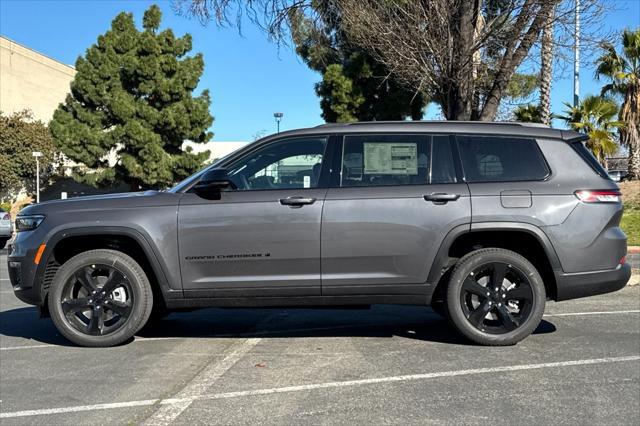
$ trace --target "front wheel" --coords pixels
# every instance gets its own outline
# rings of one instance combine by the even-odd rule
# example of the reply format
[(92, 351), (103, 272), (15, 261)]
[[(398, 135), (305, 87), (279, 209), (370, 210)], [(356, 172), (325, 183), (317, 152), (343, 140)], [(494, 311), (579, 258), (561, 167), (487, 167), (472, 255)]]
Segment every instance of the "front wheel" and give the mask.
[(98, 347), (105, 347), (117, 345), (131, 338), (147, 321), (151, 312), (153, 303), (152, 289), (144, 271), (137, 262), (124, 253), (113, 250), (99, 249), (78, 254), (62, 265), (54, 277), (49, 295), (49, 309), (54, 323), (61, 334), (71, 341), (81, 346)]
[(537, 270), (527, 259), (512, 251), (496, 248), (486, 248), (469, 253), (459, 261), (452, 272), (447, 291), (447, 307), (450, 320), (459, 332), (472, 341), (479, 344), (491, 346), (514, 345), (532, 333), (541, 321), (544, 312), (546, 296), (543, 281)]

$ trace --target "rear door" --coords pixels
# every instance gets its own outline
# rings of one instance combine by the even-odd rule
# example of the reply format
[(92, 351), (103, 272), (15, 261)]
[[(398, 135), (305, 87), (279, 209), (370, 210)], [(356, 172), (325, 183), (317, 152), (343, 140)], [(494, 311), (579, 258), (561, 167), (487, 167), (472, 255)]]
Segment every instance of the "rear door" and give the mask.
[(190, 297), (302, 296), (320, 294), (320, 235), (321, 217), (326, 187), (322, 187), (321, 176), (327, 138), (322, 136), (280, 139), (251, 152), (227, 167), (230, 177), (238, 189), (221, 192), (220, 200), (206, 200), (191, 192), (186, 193), (181, 200), (178, 217), (181, 270), (185, 295)]
[(449, 135), (403, 134), (344, 135), (338, 162), (333, 165), (339, 172), (325, 199), (323, 216), (321, 245), (322, 263), (322, 295), (424, 294), (427, 288), (426, 283), (431, 265), (446, 234), (456, 226), (470, 223), (471, 208), (468, 188), (465, 183), (458, 181), (452, 153), (453, 143)]

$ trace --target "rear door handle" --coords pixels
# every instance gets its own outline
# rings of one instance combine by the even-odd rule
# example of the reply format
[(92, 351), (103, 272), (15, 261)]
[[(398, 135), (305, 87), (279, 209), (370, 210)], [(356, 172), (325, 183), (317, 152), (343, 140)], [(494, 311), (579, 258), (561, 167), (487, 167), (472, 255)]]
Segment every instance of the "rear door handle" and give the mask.
[(315, 198), (297, 197), (286, 197), (288, 198), (283, 198), (279, 200), (280, 204), (294, 208), (298, 208), (304, 205), (308, 205), (313, 204), (316, 200)]
[(459, 200), (460, 196), (459, 194), (437, 193), (433, 193), (431, 194), (427, 194), (423, 196), (426, 201), (431, 201), (437, 204), (446, 204), (447, 202)]

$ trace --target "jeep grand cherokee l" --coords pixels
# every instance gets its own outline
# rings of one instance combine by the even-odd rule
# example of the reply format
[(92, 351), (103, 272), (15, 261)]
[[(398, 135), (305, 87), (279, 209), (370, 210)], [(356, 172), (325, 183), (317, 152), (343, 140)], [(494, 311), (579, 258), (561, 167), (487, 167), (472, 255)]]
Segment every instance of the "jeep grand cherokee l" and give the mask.
[(220, 160), (165, 192), (153, 191), (77, 198), (28, 206), (16, 219), (17, 236), (7, 261), (16, 296), (50, 314), (58, 330), (71, 341), (84, 346), (112, 346), (130, 339), (150, 318), (178, 309), (205, 307), (344, 306), (379, 304), (431, 305), (471, 341), (486, 345), (511, 345), (528, 336), (540, 323), (547, 300), (564, 300), (614, 291), (623, 287), (630, 277), (630, 266), (625, 263), (626, 237), (619, 225), (623, 210), (619, 189), (584, 146), (585, 136), (574, 132), (514, 123), (414, 122), (381, 122), (332, 125), (286, 132), (264, 138)]

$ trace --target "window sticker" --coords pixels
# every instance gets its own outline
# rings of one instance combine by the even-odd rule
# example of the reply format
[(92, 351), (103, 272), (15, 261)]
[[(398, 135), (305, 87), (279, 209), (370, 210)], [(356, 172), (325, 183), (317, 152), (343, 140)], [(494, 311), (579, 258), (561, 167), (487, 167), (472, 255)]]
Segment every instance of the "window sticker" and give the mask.
[(311, 186), (311, 177), (309, 176), (304, 176), (303, 179), (303, 187), (306, 188), (310, 188)]
[(364, 143), (364, 174), (371, 174), (396, 175), (418, 175), (417, 150), (417, 143)]

